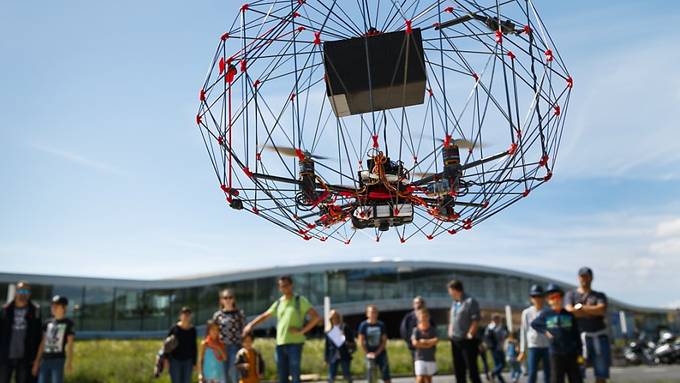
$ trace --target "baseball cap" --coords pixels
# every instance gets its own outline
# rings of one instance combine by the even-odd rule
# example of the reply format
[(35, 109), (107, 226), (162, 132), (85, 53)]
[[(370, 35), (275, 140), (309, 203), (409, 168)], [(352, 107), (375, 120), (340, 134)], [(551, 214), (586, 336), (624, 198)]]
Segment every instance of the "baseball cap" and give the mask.
[(539, 285), (536, 284), (532, 285), (530, 289), (529, 294), (531, 297), (542, 296), (544, 295), (544, 291), (542, 287)]
[(58, 295), (55, 295), (52, 299), (52, 304), (56, 304), (64, 306), (67, 306), (68, 304), (68, 300), (66, 297)]
[(580, 276), (584, 275), (588, 275), (592, 278), (593, 274), (592, 270), (588, 267), (584, 266), (585, 267), (581, 267), (578, 271), (578, 275)]
[(546, 295), (549, 295), (555, 293), (559, 293), (563, 294), (563, 290), (562, 289), (559, 285), (552, 283), (551, 283), (547, 285), (546, 292), (545, 290)]

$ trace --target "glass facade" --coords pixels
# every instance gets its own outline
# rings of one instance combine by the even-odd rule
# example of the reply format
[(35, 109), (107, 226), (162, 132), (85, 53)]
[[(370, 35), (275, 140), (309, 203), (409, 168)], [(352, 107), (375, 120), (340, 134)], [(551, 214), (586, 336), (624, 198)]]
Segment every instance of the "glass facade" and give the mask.
[[(68, 315), (75, 320), (77, 330), (93, 333), (146, 333), (166, 331), (176, 319), (181, 307), (187, 306), (193, 309), (195, 323), (202, 324), (218, 309), (219, 293), (227, 287), (233, 290), (238, 306), (249, 316), (254, 316), (266, 310), (279, 295), (276, 285), (276, 276), (265, 277), (201, 284), (199, 280), (191, 281), (192, 287), (154, 288), (103, 287), (96, 285), (96, 280), (88, 280), (86, 285), (61, 285), (33, 284), (33, 300), (41, 305), (43, 317), (49, 316), (49, 299), (56, 294), (67, 296), (70, 302)], [(387, 262), (383, 264), (366, 263), (364, 267), (345, 267), (337, 264), (322, 271), (293, 273), (296, 292), (307, 297), (315, 305), (322, 306), (324, 296), (329, 295), (333, 304), (378, 302), (389, 301), (409, 302), (412, 297), (420, 295), (427, 299), (448, 298), (446, 283), (452, 279), (461, 280), (469, 294), (477, 298), (484, 308), (498, 310), (508, 303), (518, 310), (528, 304), (527, 293), (532, 283), (546, 284), (544, 280), (485, 270), (462, 270), (451, 267), (438, 267), (426, 264), (422, 268), (414, 263)], [(630, 323), (640, 330), (678, 320), (660, 309), (658, 313), (640, 313), (630, 310)], [(0, 284), (0, 296), (7, 297), (9, 279)], [(159, 281), (158, 284), (171, 285), (170, 281)], [(619, 308), (612, 305), (609, 310), (618, 312)], [(135, 280), (128, 285), (135, 285)]]

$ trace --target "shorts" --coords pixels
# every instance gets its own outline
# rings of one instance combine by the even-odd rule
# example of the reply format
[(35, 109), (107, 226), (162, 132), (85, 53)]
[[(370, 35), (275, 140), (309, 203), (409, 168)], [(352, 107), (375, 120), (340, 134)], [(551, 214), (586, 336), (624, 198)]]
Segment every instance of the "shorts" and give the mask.
[(414, 370), (416, 376), (431, 376), (435, 375), (437, 371), (437, 367), (436, 362), (420, 360), (416, 360), (414, 363)]
[[(590, 337), (586, 337), (587, 357), (588, 355), (587, 361), (589, 365), (592, 365), (594, 371), (594, 375), (596, 378), (609, 379), (610, 375), (609, 370), (611, 359), (609, 337), (606, 335), (601, 335), (596, 338)], [(599, 355), (596, 351), (596, 348), (594, 342), (599, 342)]]

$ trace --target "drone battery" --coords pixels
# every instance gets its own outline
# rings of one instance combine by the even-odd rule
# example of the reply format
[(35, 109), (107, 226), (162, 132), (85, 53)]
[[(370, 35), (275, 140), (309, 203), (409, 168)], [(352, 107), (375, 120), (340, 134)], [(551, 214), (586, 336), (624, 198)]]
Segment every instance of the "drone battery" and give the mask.
[(407, 106), (423, 104), (426, 86), (426, 75), (421, 30), (415, 27), (410, 33), (400, 31), (335, 41), (324, 42), (324, 63), (326, 74), (327, 95), (336, 116), (341, 117)]

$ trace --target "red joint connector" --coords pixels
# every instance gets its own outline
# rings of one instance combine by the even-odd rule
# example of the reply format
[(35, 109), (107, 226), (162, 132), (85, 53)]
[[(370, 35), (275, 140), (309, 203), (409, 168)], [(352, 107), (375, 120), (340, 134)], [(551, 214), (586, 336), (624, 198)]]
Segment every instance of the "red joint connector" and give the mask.
[(539, 166), (542, 167), (546, 166), (549, 159), (549, 156), (546, 154), (544, 154), (539, 162)]
[(199, 95), (199, 100), (201, 101), (205, 101), (206, 97), (206, 93), (205, 89), (201, 89)]
[(196, 115), (196, 121), (197, 125), (200, 125), (202, 122), (202, 117), (200, 115)]
[(243, 12), (247, 11), (249, 9), (249, 5), (248, 3), (241, 5), (240, 11)]
[(418, 163), (418, 159), (417, 156), (413, 156), (413, 159), (414, 163)]
[(496, 30), (498, 31), (495, 31), (495, 42), (498, 44), (502, 44), (503, 34), (500, 30)]
[(327, 240), (327, 237), (321, 237), (320, 236), (319, 241), (324, 242)]
[(245, 73), (247, 68), (247, 61), (244, 59), (243, 58), (240, 62), (240, 68), (241, 72)]
[(309, 228), (310, 230), (315, 228), (317, 226), (314, 224), (308, 224), (307, 226), (308, 230)]
[(509, 51), (508, 50), (507, 55), (511, 60), (515, 60), (516, 59), (516, 55), (511, 51)]
[(257, 207), (253, 207), (252, 210), (253, 213), (257, 215), (259, 215), (259, 209), (258, 211)]
[(522, 194), (523, 197), (527, 197), (529, 195), (530, 191), (529, 189), (525, 189), (523, 193)]
[(299, 229), (298, 232), (299, 234), (304, 235), (308, 233), (308, 231), (303, 229)]
[(248, 167), (244, 167), (243, 170), (246, 175), (250, 178), (254, 177), (253, 176), (253, 174)]
[(452, 137), (450, 134), (446, 134), (444, 139), (443, 144), (444, 147), (448, 147), (451, 143)]
[(229, 189), (225, 184), (221, 184), (220, 187), (223, 192), (228, 193), (229, 193)]
[(375, 241), (378, 242), (380, 241), (380, 237), (378, 236), (377, 235)]
[(300, 13), (296, 12), (295, 11), (292, 15), (293, 18), (296, 18), (301, 16)]
[(570, 76), (568, 76), (566, 80), (567, 84), (567, 86), (569, 89), (573, 88), (573, 78)]
[(529, 25), (525, 25), (523, 28), (523, 32), (527, 34), (531, 34), (532, 33), (532, 29)]
[(314, 45), (320, 45), (321, 43), (321, 41), (320, 36), (321, 32), (314, 32), (314, 37), (315, 35), (314, 42), (313, 40)]
[(399, 209), (395, 207), (393, 210), (393, 213), (395, 216), (399, 214), (400, 210)]
[(449, 13), (453, 13), (454, 9), (454, 8), (450, 6), (450, 7), (445, 8), (443, 12)]
[(433, 23), (432, 27), (436, 29), (438, 29), (439, 28), (441, 24), (438, 22), (434, 22), (436, 23)]
[(305, 29), (305, 27), (303, 26), (299, 26), (297, 29), (298, 32), (303, 32)]
[(235, 66), (231, 64), (229, 64), (227, 71), (225, 75), (225, 82), (229, 83), (230, 84), (233, 82), (236, 75), (237, 74), (237, 70)]
[(434, 94), (432, 89), (430, 88), (428, 88), (428, 93), (431, 98)]
[(515, 154), (516, 151), (518, 146), (516, 143), (512, 143), (507, 151), (508, 155), (511, 155)]
[(224, 140), (222, 136), (218, 136), (217, 139), (218, 144), (221, 146), (224, 144)]
[(463, 228), (466, 230), (470, 230), (472, 227), (472, 221), (471, 219), (467, 219), (464, 221)]
[(343, 242), (347, 245), (351, 244), (350, 243), (350, 240), (346, 240)]
[(406, 241), (407, 240), (403, 237), (400, 237), (400, 241), (401, 243), (405, 243)]
[(291, 93), (290, 97), (289, 98), (291, 102), (294, 102), (296, 95), (295, 93)]
[(553, 173), (552, 172), (548, 172), (544, 178), (542, 179), (546, 182), (549, 181), (552, 177)]
[(434, 238), (433, 235), (426, 235), (426, 237), (428, 240), (432, 240)]
[(296, 155), (300, 161), (304, 161), (305, 160), (305, 156), (304, 152), (300, 149), (297, 149), (296, 147), (295, 152)]
[(455, 212), (454, 213), (451, 217), (451, 220), (455, 221), (456, 220), (460, 218), (460, 214)]
[(372, 136), (373, 144), (373, 148), (377, 148), (379, 147), (378, 140), (378, 135), (374, 135)]
[(473, 73), (471, 74), (475, 81), (477, 82), (479, 81), (479, 77), (477, 73)]
[(410, 20), (405, 20), (405, 30), (406, 34), (411, 34), (412, 32), (412, 21)]
[(259, 161), (261, 160), (261, 152), (257, 152), (259, 153), (256, 153), (256, 160)]
[(517, 129), (516, 132), (516, 136), (519, 141), (521, 139), (523, 134), (521, 130), (519, 129)]
[(489, 201), (484, 201), (482, 205), (483, 210), (484, 209), (488, 208), (489, 205)]
[(225, 41), (229, 38), (229, 34), (230, 33), (226, 32), (222, 34), (220, 38), (222, 42), (223, 41)]
[(454, 235), (458, 232), (454, 229), (450, 229), (449, 231), (448, 229), (448, 233), (452, 235)]
[(554, 114), (555, 116), (559, 116), (561, 113), (561, 109), (559, 105), (556, 105), (554, 108)]
[(303, 238), (304, 240), (308, 241), (312, 239), (312, 237), (308, 235), (304, 235)]
[(224, 58), (220, 58), (219, 65), (219, 73), (220, 75), (225, 72), (224, 71), (226, 66)]
[(229, 57), (226, 61), (227, 66), (228, 65), (232, 64), (232, 63), (234, 59), (234, 57), (233, 56)]
[(453, 197), (456, 197), (457, 195), (457, 191), (455, 190), (451, 190), (453, 191), (449, 192), (449, 195)]
[(546, 61), (548, 62), (552, 62), (554, 58), (553, 55), (553, 53), (551, 49), (547, 49), (545, 52)]
[(256, 90), (261, 83), (260, 80), (256, 80), (253, 85), (253, 86)]
[(305, 0), (299, 0), (297, 1), (299, 6), (300, 5), (301, 5), (305, 3)]

